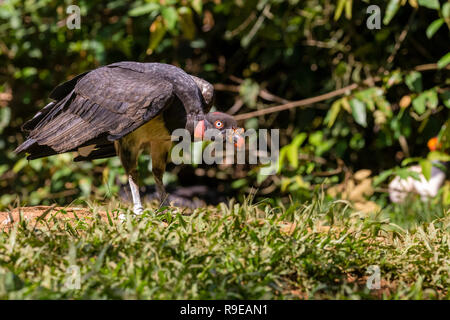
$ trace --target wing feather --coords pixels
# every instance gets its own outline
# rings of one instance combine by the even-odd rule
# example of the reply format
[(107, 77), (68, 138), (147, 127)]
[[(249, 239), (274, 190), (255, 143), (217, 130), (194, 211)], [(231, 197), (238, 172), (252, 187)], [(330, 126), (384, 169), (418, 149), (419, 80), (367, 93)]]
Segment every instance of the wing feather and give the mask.
[(205, 80), (201, 78), (191, 75), (190, 74), (191, 77), (199, 88), (203, 97), (204, 100), (208, 108), (209, 109), (205, 111), (209, 111), (209, 110), (212, 106), (214, 99), (214, 87), (212, 84)]
[[(173, 86), (168, 82), (151, 76), (152, 75), (121, 68), (113, 68), (106, 66), (90, 72), (79, 78), (72, 91), (55, 104), (41, 116), (38, 123), (33, 123), (33, 127), (26, 142), (17, 148), (16, 152), (31, 150), (38, 150), (35, 145), (51, 147), (56, 153), (72, 151), (88, 142), (94, 140), (98, 137), (106, 137), (110, 141), (118, 139), (139, 127), (157, 115), (166, 107), (173, 97)], [(55, 95), (67, 91), (68, 86), (63, 86)]]

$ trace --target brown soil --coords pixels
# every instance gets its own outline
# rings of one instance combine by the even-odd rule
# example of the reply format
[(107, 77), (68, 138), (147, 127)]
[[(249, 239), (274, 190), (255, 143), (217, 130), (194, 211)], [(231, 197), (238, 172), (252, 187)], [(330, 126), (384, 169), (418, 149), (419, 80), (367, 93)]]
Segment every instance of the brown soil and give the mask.
[[(48, 221), (51, 219), (76, 220), (75, 214), (79, 218), (93, 217), (94, 213), (92, 213), (89, 209), (85, 208), (71, 207), (70, 208), (51, 206), (34, 206), (32, 207), (24, 207), (16, 208), (9, 212), (0, 212), (0, 230), (11, 227), (15, 223), (19, 222), (21, 218), (20, 215), (20, 211), (22, 214), (22, 219), (29, 221), (27, 222), (35, 223), (38, 218), (44, 215), (45, 212), (48, 211), (45, 216), (40, 219)], [(99, 212), (100, 216), (106, 220), (107, 220), (106, 212)], [(110, 218), (114, 219), (113, 217)]]

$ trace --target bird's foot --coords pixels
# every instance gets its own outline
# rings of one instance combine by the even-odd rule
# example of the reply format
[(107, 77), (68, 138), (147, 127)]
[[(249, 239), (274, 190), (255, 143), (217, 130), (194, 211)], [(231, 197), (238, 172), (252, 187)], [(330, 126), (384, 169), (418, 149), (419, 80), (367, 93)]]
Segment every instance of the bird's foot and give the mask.
[[(144, 211), (142, 206), (135, 206), (133, 210), (133, 216), (137, 216), (142, 214), (143, 212)], [(123, 213), (119, 215), (118, 218), (121, 221), (125, 221), (126, 219), (126, 214), (123, 214)]]
[(139, 206), (135, 206), (133, 210), (135, 216), (136, 215), (141, 215), (143, 212), (144, 211), (142, 206), (140, 204)]

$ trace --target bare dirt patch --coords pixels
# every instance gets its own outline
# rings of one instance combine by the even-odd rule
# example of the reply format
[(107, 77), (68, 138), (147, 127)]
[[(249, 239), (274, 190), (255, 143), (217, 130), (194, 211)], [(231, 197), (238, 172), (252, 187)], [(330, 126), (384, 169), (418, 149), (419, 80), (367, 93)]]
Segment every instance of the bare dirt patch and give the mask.
[[(11, 227), (12, 226), (23, 219), (31, 223), (42, 223), (44, 220), (48, 222), (55, 219), (70, 220), (74, 221), (78, 218), (93, 218), (94, 214), (90, 209), (79, 207), (68, 207), (46, 206), (34, 206), (30, 207), (22, 207), (16, 208), (11, 211), (4, 211), (0, 212), (0, 230)], [(98, 212), (102, 219), (108, 220), (106, 212), (102, 211)]]

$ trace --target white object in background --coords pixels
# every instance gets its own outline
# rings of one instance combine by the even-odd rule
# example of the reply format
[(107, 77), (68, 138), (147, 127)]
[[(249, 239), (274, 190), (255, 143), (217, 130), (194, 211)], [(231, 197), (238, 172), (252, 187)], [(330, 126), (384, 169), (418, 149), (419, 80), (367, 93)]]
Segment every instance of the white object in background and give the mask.
[(416, 180), (409, 176), (407, 179), (402, 179), (398, 176), (393, 179), (390, 183), (388, 188), (390, 200), (395, 203), (401, 203), (405, 200), (409, 193), (414, 193), (420, 195), (422, 200), (426, 200), (436, 196), (440, 188), (443, 184), (445, 179), (445, 172), (438, 168), (433, 166), (431, 173), (430, 180), (427, 181), (423, 174), (420, 166), (410, 166), (410, 171), (418, 172), (419, 174), (420, 180)]

